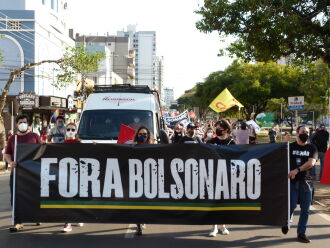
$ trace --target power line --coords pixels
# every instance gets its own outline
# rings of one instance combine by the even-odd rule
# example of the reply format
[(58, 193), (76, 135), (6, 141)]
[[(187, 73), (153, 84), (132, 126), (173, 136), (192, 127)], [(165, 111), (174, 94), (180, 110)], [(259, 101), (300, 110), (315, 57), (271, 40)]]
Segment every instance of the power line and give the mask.
[[(51, 43), (58, 47), (58, 48), (63, 49), (63, 47), (61, 47), (52, 41), (48, 38), (42, 35), (38, 32), (35, 30), (34, 32), (40, 36), (47, 40)], [(11, 17), (10, 17), (2, 12), (0, 10), (0, 14), (1, 14), (5, 17), (9, 18), (10, 19), (15, 19)], [(26, 27), (30, 29), (31, 28), (23, 24), (20, 24), (24, 27)], [(37, 23), (36, 21), (35, 23)]]

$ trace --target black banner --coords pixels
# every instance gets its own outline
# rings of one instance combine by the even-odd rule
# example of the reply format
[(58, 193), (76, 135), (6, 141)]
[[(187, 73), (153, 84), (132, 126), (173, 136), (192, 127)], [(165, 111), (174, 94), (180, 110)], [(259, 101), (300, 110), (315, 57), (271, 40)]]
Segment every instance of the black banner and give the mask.
[(18, 144), (15, 220), (21, 222), (82, 222), (115, 223), (186, 224), (253, 224), (283, 226), (288, 219), (288, 178), (287, 144), (279, 143), (275, 144), (218, 146), (202, 144), (190, 144), (131, 146), (104, 144), (50, 144), (44, 145)]

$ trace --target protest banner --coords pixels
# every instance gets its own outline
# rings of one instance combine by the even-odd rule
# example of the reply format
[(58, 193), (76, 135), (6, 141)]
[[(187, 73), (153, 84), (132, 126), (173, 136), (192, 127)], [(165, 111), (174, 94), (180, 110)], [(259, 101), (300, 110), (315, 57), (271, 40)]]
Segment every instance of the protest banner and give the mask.
[(189, 116), (188, 110), (187, 110), (182, 113), (174, 117), (166, 116), (168, 117), (163, 117), (164, 119), (165, 124), (171, 128), (173, 128), (177, 122), (184, 124), (185, 127), (189, 122), (190, 119)]
[(22, 222), (80, 222), (111, 223), (189, 224), (214, 224), (218, 223), (235, 224), (251, 224), (284, 226), (288, 219), (288, 167), (287, 144), (282, 143), (275, 144), (219, 146), (200, 144), (146, 145), (133, 146), (105, 144), (18, 144), (15, 217)]

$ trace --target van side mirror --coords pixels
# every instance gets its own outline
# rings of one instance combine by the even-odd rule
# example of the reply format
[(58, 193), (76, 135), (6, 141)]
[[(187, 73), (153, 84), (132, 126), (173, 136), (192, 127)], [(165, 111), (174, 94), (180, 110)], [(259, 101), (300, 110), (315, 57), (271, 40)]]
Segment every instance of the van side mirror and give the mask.
[(161, 128), (159, 137), (160, 141), (160, 144), (169, 144), (169, 138), (167, 134), (164, 130), (162, 130)]

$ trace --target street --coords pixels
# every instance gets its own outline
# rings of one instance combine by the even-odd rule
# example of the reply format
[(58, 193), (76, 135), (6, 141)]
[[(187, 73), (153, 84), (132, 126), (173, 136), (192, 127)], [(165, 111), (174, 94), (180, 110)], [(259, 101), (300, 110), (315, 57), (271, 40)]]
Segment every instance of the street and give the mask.
[[(287, 235), (283, 235), (279, 227), (259, 226), (227, 225), (231, 235), (226, 236), (219, 234), (214, 238), (209, 238), (208, 234), (211, 228), (210, 226), (192, 225), (147, 225), (147, 229), (145, 229), (142, 236), (135, 236), (135, 225), (119, 224), (90, 224), (86, 223), (84, 227), (79, 227), (73, 224), (73, 232), (64, 234), (60, 232), (64, 223), (42, 223), (41, 227), (34, 224), (25, 224), (23, 231), (16, 233), (9, 233), (8, 228), (11, 222), (11, 211), (9, 201), (9, 173), (0, 173), (0, 248), (18, 248), (22, 247), (27, 248), (77, 247), (81, 248), (94, 246), (101, 247), (134, 247), (138, 246), (149, 247), (243, 247), (300, 247), (304, 245), (296, 241), (296, 235), (297, 217), (295, 217), (292, 228)], [(307, 234), (313, 242), (305, 245), (311, 247), (328, 247), (324, 244), (330, 244), (330, 216), (318, 211), (314, 207), (310, 216)]]

